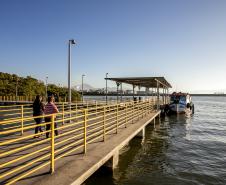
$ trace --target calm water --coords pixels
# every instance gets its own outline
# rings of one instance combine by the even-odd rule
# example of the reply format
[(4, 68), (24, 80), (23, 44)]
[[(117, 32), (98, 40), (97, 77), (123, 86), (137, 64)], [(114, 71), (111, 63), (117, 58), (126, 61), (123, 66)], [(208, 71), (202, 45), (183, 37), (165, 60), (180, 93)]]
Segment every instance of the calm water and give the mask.
[(143, 144), (141, 144), (141, 140), (137, 138), (133, 139), (121, 152), (119, 164), (113, 174), (105, 173), (103, 171), (99, 171), (84, 183), (86, 185), (142, 185), (149, 184), (196, 185), (204, 185), (211, 184), (215, 185), (226, 184), (226, 97), (192, 97), (195, 104), (195, 115), (191, 117), (185, 117), (184, 115), (167, 117), (161, 120), (161, 122), (155, 129), (150, 124), (146, 131), (146, 138)]

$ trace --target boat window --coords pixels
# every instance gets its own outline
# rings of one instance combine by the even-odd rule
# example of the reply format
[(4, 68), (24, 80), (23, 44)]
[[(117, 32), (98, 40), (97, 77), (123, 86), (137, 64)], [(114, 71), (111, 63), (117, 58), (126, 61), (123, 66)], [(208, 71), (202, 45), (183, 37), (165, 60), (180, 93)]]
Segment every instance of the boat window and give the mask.
[(171, 96), (170, 101), (173, 102), (174, 102), (175, 99), (176, 101), (176, 97), (175, 96)]
[(186, 101), (186, 97), (185, 96), (181, 96), (180, 99), (182, 101)]

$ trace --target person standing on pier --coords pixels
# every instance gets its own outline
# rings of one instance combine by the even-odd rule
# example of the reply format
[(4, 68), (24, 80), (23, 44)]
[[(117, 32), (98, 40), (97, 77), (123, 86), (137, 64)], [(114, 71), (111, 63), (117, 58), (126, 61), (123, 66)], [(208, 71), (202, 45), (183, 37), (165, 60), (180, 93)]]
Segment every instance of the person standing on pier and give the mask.
[[(35, 100), (33, 104), (33, 116), (35, 117), (34, 119), (35, 121), (37, 126), (35, 128), (35, 134), (39, 133), (38, 132), (38, 131), (43, 132), (42, 129), (43, 128), (39, 125), (42, 123), (43, 118), (39, 116), (42, 116), (44, 111), (44, 105), (42, 101), (42, 97), (39, 95), (37, 95)], [(37, 138), (41, 135), (36, 135), (33, 137)]]
[[(48, 102), (45, 106), (44, 111), (45, 115), (48, 115), (58, 113), (59, 111), (57, 107), (54, 103), (54, 98), (55, 97), (51, 96), (49, 97), (48, 98)], [(46, 131), (49, 131), (51, 127), (51, 117), (47, 117), (49, 116), (45, 117), (45, 122), (47, 123), (46, 126)], [(55, 135), (58, 135), (58, 130), (56, 130), (57, 126), (56, 121), (54, 124), (55, 128), (54, 133), (55, 131)], [(49, 138), (49, 133), (51, 132), (46, 132), (46, 138)]]

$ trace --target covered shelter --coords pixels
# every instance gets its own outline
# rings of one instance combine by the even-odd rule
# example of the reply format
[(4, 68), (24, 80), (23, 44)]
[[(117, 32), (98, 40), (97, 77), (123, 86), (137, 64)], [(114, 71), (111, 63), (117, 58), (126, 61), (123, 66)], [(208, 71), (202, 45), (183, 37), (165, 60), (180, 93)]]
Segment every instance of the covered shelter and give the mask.
[[(120, 78), (105, 78), (106, 82), (108, 80), (115, 81), (117, 86), (117, 99), (118, 101), (118, 96), (119, 86), (121, 86), (121, 101), (122, 99), (122, 85), (123, 83), (127, 84), (132, 85), (133, 89), (133, 99), (135, 95), (135, 88), (138, 87), (139, 91), (141, 87), (147, 88), (146, 89), (146, 93), (150, 92), (149, 89), (152, 88), (152, 96), (154, 92), (156, 92), (157, 100), (157, 104), (159, 107), (160, 101), (160, 89), (162, 89), (162, 94), (161, 92), (163, 99), (163, 103), (167, 103), (166, 100), (167, 102), (168, 89), (173, 87), (171, 85), (164, 77), (122, 77)], [(106, 92), (106, 96), (107, 97), (107, 94)], [(107, 90), (105, 91), (107, 92)], [(106, 100), (108, 99), (106, 98)]]

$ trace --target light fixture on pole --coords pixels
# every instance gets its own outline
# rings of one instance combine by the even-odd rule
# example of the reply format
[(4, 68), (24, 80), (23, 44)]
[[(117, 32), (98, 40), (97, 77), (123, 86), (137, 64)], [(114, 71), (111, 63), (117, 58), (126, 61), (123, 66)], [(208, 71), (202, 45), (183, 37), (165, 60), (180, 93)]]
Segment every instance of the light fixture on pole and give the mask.
[(71, 108), (70, 104), (71, 106), (71, 45), (74, 45), (75, 44), (75, 40), (74, 39), (70, 39), (68, 43), (68, 98), (69, 108)]
[(108, 99), (107, 94), (108, 94), (107, 83), (108, 73), (106, 73), (106, 79), (105, 77), (106, 81), (106, 87), (105, 91), (106, 101), (106, 105), (108, 103)]
[(82, 103), (84, 101), (83, 92), (83, 84), (85, 75), (83, 73), (82, 78)]
[(48, 77), (47, 75), (45, 81), (46, 79), (46, 102), (48, 99)]

